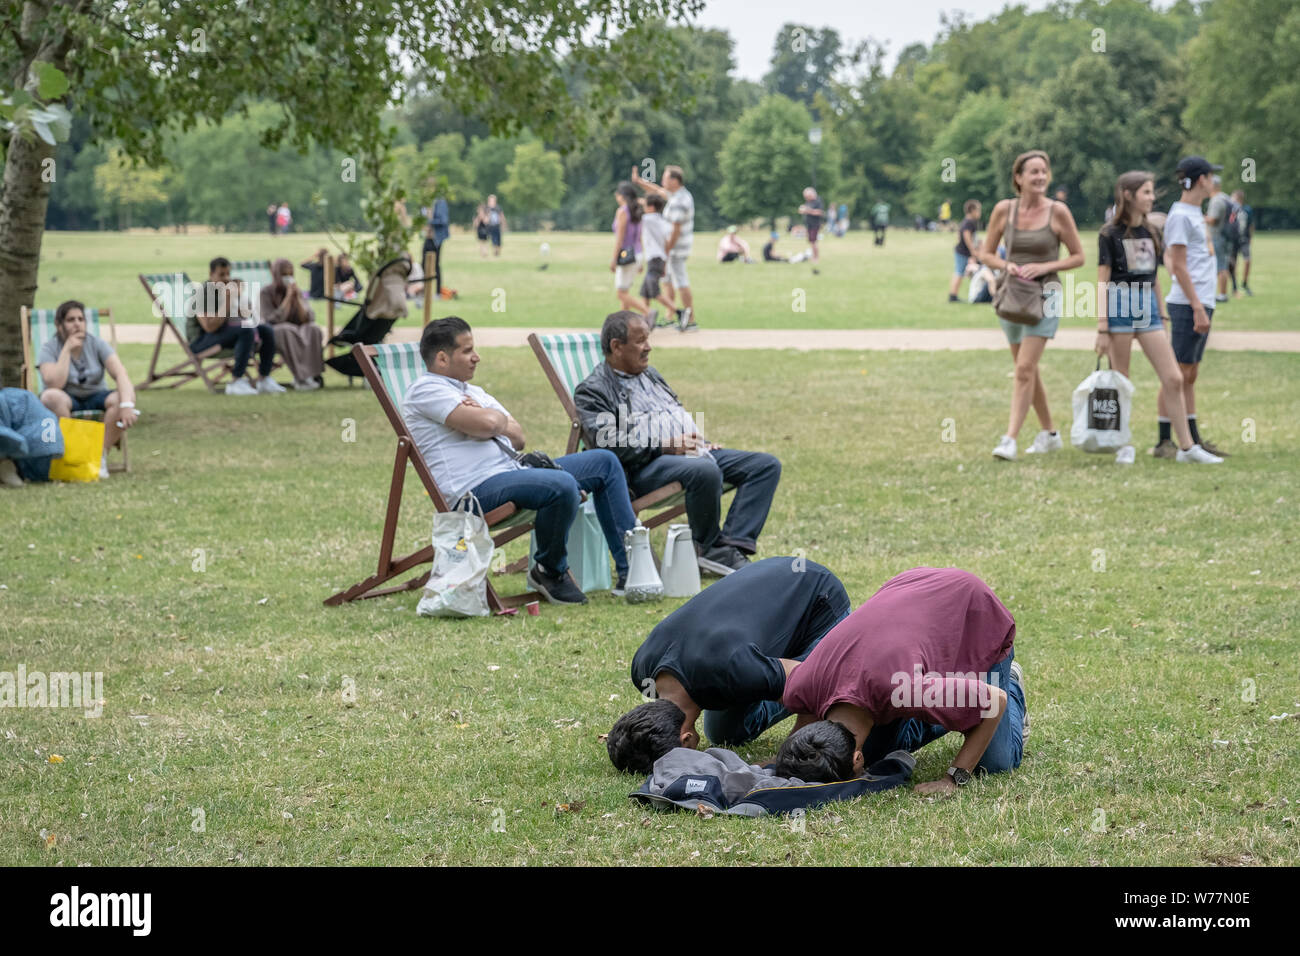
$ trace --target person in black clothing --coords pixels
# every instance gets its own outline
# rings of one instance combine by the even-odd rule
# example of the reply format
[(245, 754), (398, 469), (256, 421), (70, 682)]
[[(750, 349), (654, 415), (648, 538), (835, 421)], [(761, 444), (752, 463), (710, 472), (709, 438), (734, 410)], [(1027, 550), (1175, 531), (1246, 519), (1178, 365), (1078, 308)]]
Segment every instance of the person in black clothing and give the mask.
[(978, 230), (982, 207), (978, 200), (968, 199), (963, 205), (964, 217), (959, 227), (959, 241), (955, 247), (954, 266), (954, 274), (950, 283), (948, 302), (959, 302), (958, 292), (970, 258), (974, 254), (977, 247), (975, 236)]
[(323, 247), (318, 250), (313, 258), (304, 261), (298, 265), (309, 272), (309, 297), (313, 299), (321, 299), (325, 298), (324, 285), (325, 258), (328, 251)]
[(705, 735), (716, 745), (735, 746), (752, 740), (791, 714), (780, 704), (787, 677), (834, 626), (847, 617), (852, 607), (843, 584), (827, 568), (799, 557), (773, 557), (753, 564), (700, 592), (654, 627), (631, 661), (631, 679), (640, 692), (654, 699), (621, 716), (607, 736), (607, 751), (616, 768), (625, 772), (650, 773), (655, 760), (677, 746), (696, 748), (700, 740), (695, 724), (702, 715)]

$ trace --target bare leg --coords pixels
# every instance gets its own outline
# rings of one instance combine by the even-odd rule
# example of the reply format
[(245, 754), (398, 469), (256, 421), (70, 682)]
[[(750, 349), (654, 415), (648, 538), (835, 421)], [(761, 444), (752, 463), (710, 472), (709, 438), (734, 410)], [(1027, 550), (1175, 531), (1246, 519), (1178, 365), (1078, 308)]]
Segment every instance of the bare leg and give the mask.
[(635, 312), (643, 316), (648, 315), (648, 309), (640, 304), (635, 297), (631, 294), (629, 290), (616, 290), (618, 298), (624, 309)]
[(961, 281), (963, 277), (962, 274), (954, 272), (950, 282), (949, 293), (950, 296), (956, 296), (959, 290)]
[(1178, 364), (1183, 378), (1182, 392), (1185, 406), (1185, 418), (1196, 413), (1194, 386), (1198, 375), (1199, 364)]
[(689, 287), (682, 287), (679, 290), (684, 308), (692, 309), (692, 314), (691, 318), (693, 322), (697, 320), (693, 308), (693, 296)]
[(1188, 427), (1183, 388), (1183, 377), (1175, 358), (1168, 338), (1162, 333), (1148, 333), (1138, 336), (1139, 343), (1146, 354), (1161, 382), (1159, 400), (1160, 416), (1169, 418), (1180, 449), (1187, 450), (1193, 445)]
[[(1038, 372), (1038, 364), (1048, 340), (1039, 336), (1027, 336), (1016, 351), (1015, 378), (1007, 435), (1014, 437), (1018, 435), (1031, 405), (1036, 404), (1037, 392), (1043, 388)], [(1045, 391), (1042, 396), (1041, 408), (1036, 408), (1043, 427), (1052, 430), (1050, 424), (1050, 413), (1047, 408)]]
[(40, 400), (45, 407), (60, 417), (71, 417), (72, 411), (72, 402), (70, 396), (61, 389), (50, 388), (41, 393)]
[(113, 391), (106, 397), (104, 419), (104, 435), (103, 448), (105, 453), (120, 441), (124, 430), (117, 425), (120, 398), (117, 391)]

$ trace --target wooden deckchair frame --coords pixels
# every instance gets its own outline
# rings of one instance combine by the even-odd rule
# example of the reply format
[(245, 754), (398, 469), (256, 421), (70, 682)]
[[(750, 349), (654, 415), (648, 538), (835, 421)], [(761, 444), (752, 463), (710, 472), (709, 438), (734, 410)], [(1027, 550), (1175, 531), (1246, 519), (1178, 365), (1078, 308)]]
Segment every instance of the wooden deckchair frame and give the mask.
[[(233, 379), (234, 363), (232, 356), (222, 354), (231, 350), (219, 345), (214, 345), (198, 353), (193, 351), (184, 332), (176, 323), (186, 318), (170, 315), (165, 305), (155, 294), (144, 274), (138, 274), (139, 279), (150, 299), (153, 311), (162, 316), (146, 380), (136, 387), (141, 390), (148, 389), (170, 378), (178, 380), (160, 388), (178, 388), (196, 379), (201, 380), (211, 393), (219, 393), (218, 387), (228, 375)], [(183, 361), (162, 372), (157, 371), (159, 356), (169, 328), (186, 356)], [(252, 381), (260, 379), (256, 371), (257, 354), (250, 355), (247, 373)], [(283, 367), (283, 361), (277, 355), (271, 371)], [(180, 273), (187, 285), (191, 281), (185, 273)]]
[[(537, 334), (531, 332), (527, 339), (564, 410), (570, 421), (570, 430), (565, 455), (575, 453), (582, 441), (583, 431), (579, 414), (572, 396), (566, 384), (555, 369)], [(670, 500), (684, 495), (683, 486), (678, 482), (671, 482), (638, 498), (633, 498), (631, 503), (634, 513), (638, 515), (645, 510), (661, 506), (665, 509), (642, 522), (646, 528), (652, 528), (665, 524), (685, 514), (685, 504)], [(725, 491), (731, 486), (724, 486)]]
[[(383, 587), (386, 582), (419, 566), (433, 562), (434, 550), (431, 544), (404, 556), (394, 558), (393, 552), (405, 478), (408, 464), (413, 465), (437, 512), (450, 511), (449, 506), (421, 455), (403, 418), (393, 401), (374, 361), (377, 350), (374, 346), (355, 345), (352, 353), (397, 436), (397, 448), (389, 492), (376, 573), (325, 600), (326, 605), (335, 606), (351, 601), (410, 591), (424, 586), (431, 572), (427, 570), (399, 585)], [(486, 513), (485, 518), (495, 547), (499, 547), (532, 531), (533, 521), (520, 521), (519, 516), (526, 514), (511, 501)], [(531, 591), (502, 597), (488, 580), (486, 584), (487, 602), (494, 613), (541, 599), (539, 592)], [(503, 527), (503, 523), (513, 518), (516, 522)]]
[[(39, 397), (38, 385), (39, 369), (37, 363), (37, 356), (32, 337), (31, 315), (35, 310), (22, 305), (20, 312), (24, 361), (20, 374), (20, 381), (22, 389), (31, 391)], [(124, 431), (119, 442), (114, 446), (121, 451), (122, 461), (120, 466), (109, 464), (109, 471), (126, 473), (130, 471), (129, 462), (128, 433)], [(110, 308), (96, 309), (92, 308), (100, 321), (100, 330), (102, 331), (103, 320), (107, 319), (110, 332), (109, 342), (116, 352), (118, 345), (115, 321), (113, 320)], [(97, 416), (102, 420), (103, 412), (74, 413), (74, 417), (84, 417)]]

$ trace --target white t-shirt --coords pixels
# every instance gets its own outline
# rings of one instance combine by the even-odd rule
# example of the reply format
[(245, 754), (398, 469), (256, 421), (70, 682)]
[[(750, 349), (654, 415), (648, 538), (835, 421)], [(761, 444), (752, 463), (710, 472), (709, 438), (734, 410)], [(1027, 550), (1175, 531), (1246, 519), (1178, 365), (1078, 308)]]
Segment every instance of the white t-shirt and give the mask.
[(681, 223), (679, 238), (670, 253), (675, 257), (688, 255), (692, 248), (694, 208), (693, 197), (684, 186), (669, 196), (663, 216), (669, 226), (669, 236), (673, 225)]
[(491, 476), (521, 467), (507, 450), (508, 440), (503, 437), (478, 439), (446, 426), (445, 421), (467, 395), (484, 407), (506, 412), (505, 408), (481, 388), (437, 373), (425, 372), (409, 388), (403, 401), (403, 417), (427, 466), (449, 506), (464, 493)]
[(664, 247), (666, 241), (671, 231), (671, 227), (661, 214), (656, 212), (648, 212), (643, 215), (641, 222), (641, 240), (644, 257), (648, 261), (654, 258), (666, 258)]
[[(1167, 247), (1182, 245), (1186, 247), (1187, 267), (1198, 301), (1208, 309), (1213, 309), (1215, 302), (1215, 288), (1216, 268), (1207, 246), (1206, 226), (1200, 206), (1177, 201), (1170, 208), (1164, 228), (1164, 242)], [(1166, 302), (1170, 304), (1190, 305), (1190, 300), (1174, 276)]]

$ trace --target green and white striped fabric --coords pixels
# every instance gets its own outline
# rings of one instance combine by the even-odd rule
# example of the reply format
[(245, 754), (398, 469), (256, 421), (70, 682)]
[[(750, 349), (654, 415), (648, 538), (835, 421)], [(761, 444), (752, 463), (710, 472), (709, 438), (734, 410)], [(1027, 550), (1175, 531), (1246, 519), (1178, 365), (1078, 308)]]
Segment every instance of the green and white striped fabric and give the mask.
[(420, 356), (418, 343), (377, 344), (374, 360), (387, 391), (399, 414), (402, 412), (405, 395), (413, 383), (427, 370)]
[(241, 280), (252, 286), (254, 294), (263, 287), (271, 284), (272, 280), (270, 264), (269, 260), (234, 261), (231, 266), (231, 279)]
[(600, 333), (576, 333), (571, 334), (541, 335), (538, 339), (557, 373), (566, 386), (570, 394), (604, 359), (600, 343)]
[(168, 317), (185, 332), (187, 315), (186, 302), (186, 290), (191, 284), (189, 277), (182, 272), (162, 274), (144, 274), (142, 278)]
[[(46, 341), (57, 336), (55, 320), (56, 310), (52, 309), (29, 310), (29, 317), (33, 362), (36, 367), (33, 369), (37, 395), (44, 390), (45, 386), (39, 372), (39, 359), (40, 351)], [(98, 310), (86, 308), (85, 313), (88, 333), (102, 338)]]

